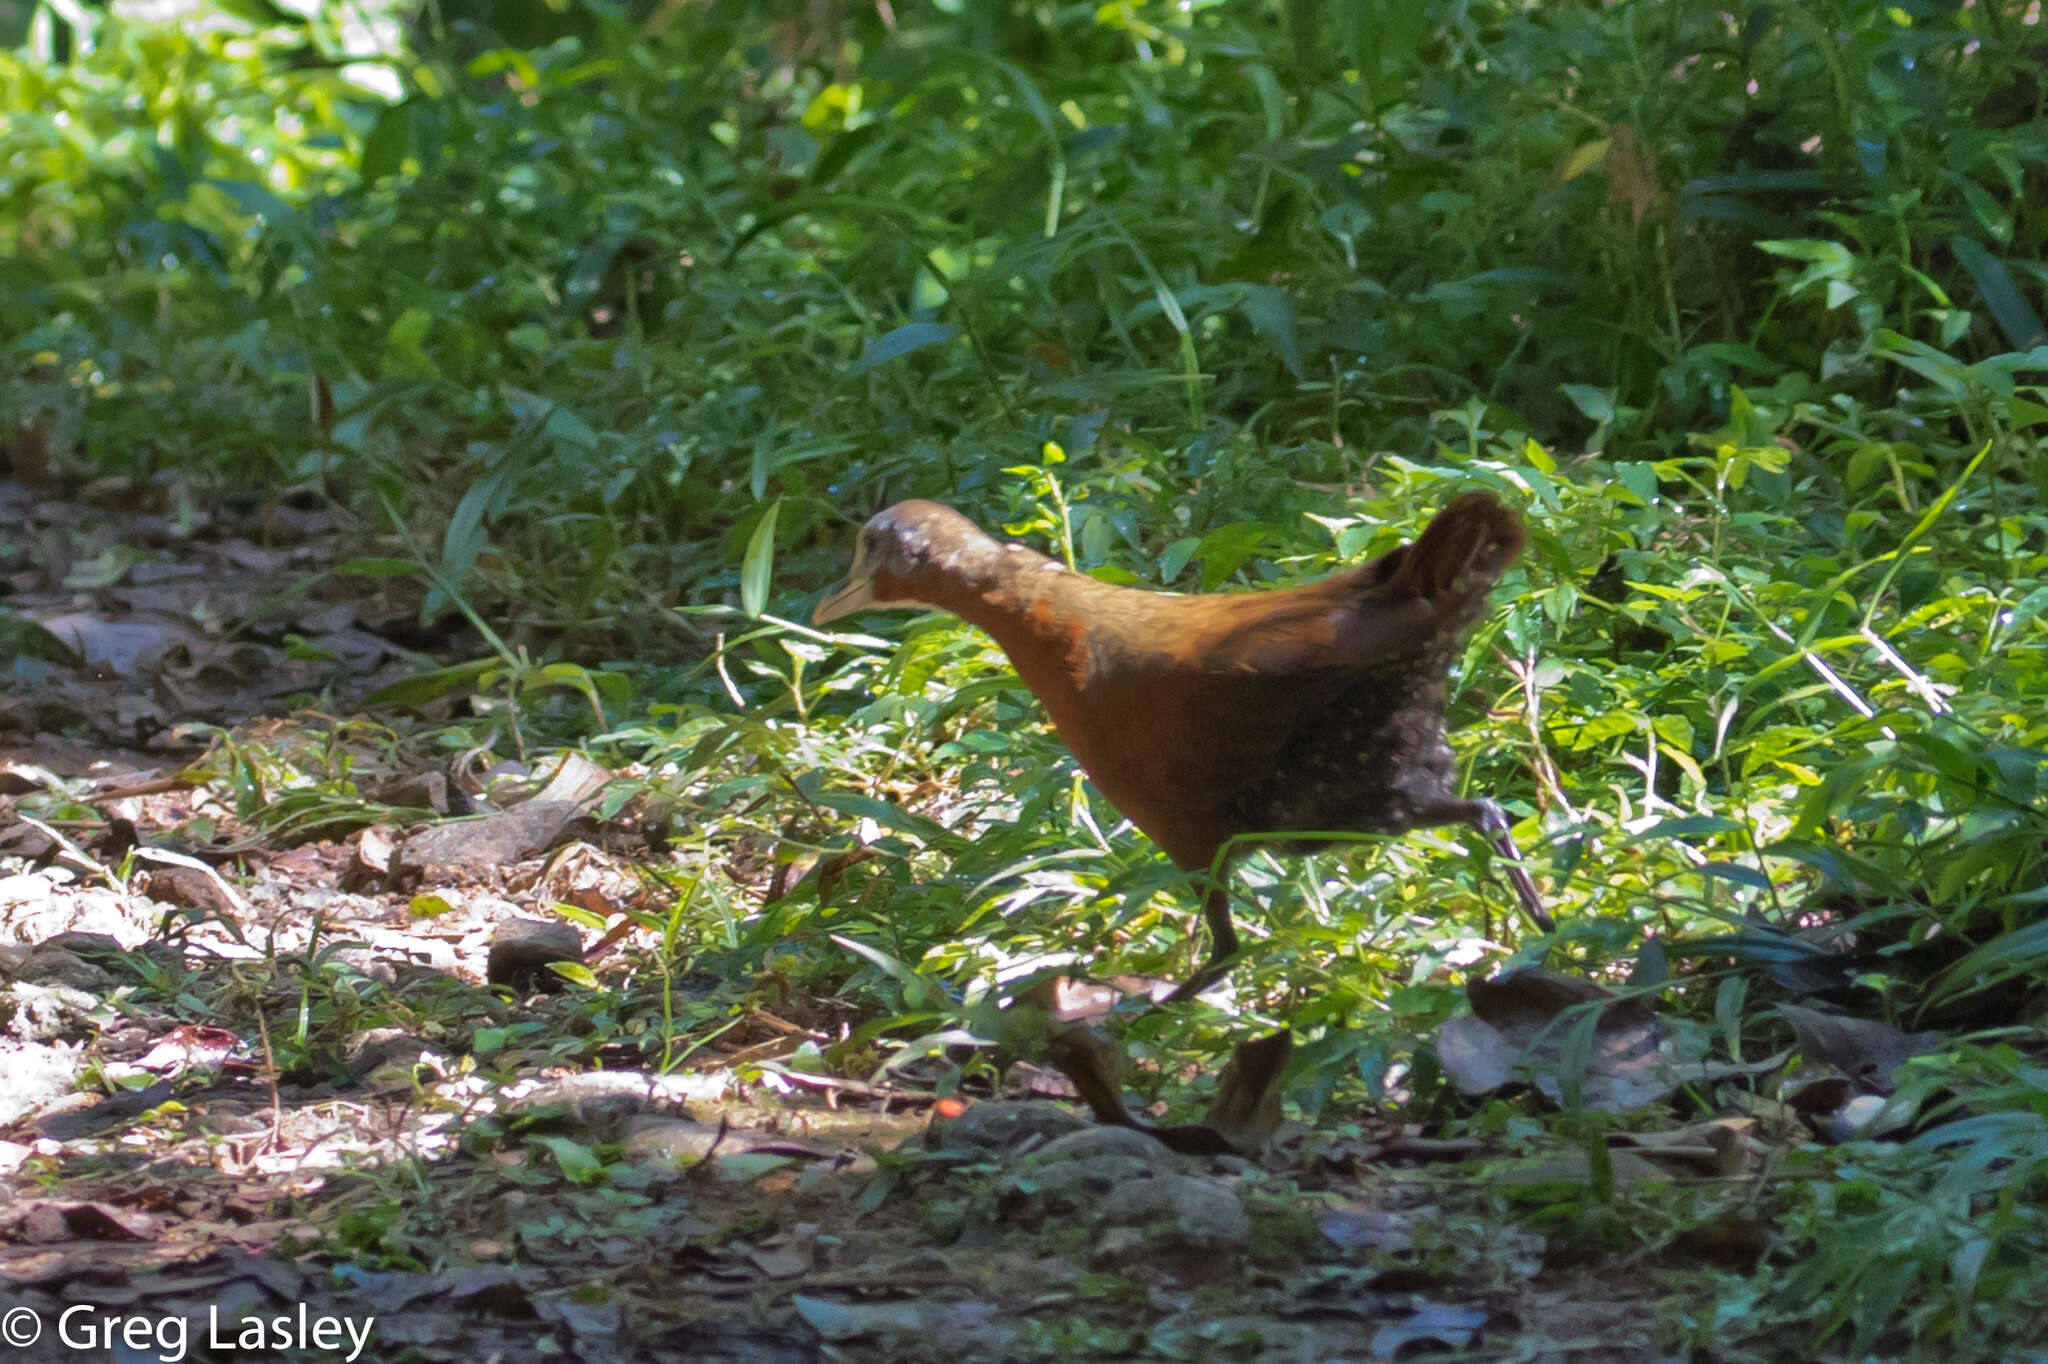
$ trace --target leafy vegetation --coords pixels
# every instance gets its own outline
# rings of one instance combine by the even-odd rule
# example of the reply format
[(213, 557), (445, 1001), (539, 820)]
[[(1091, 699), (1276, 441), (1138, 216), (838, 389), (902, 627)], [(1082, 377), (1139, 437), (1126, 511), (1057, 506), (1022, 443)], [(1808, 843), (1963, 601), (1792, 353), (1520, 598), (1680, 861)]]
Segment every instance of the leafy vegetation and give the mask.
[[(2048, 339), (2040, 319), (2048, 151), (2037, 9), (2013, 3), (1609, 4), (1041, 4), (432, 6), (416, 21), (248, 0), (177, 25), (97, 17), (68, 59), (0, 54), (0, 329), (17, 475), (152, 483), (196, 501), (301, 486), (371, 517), (380, 541), (337, 572), (416, 578), (422, 627), (479, 655), (388, 700), (459, 694), (513, 707), (519, 735), (642, 760), (649, 792), (685, 811), (661, 956), (736, 981), (836, 982), (870, 1011), (831, 1063), (855, 1069), (953, 1024), (1019, 962), (1184, 973), (1192, 905), (1179, 875), (1092, 795), (985, 638), (949, 619), (864, 620), (859, 636), (798, 625), (864, 515), (899, 496), (938, 496), (1107, 578), (1202, 590), (1304, 580), (1398, 543), (1458, 487), (1488, 485), (1525, 507), (1534, 540), (1463, 659), (1454, 716), (1468, 785), (1504, 800), (1565, 925), (1550, 962), (1621, 981), (1714, 1029), (1735, 1060), (1783, 1041), (1763, 1002), (1825, 990), (1857, 1012), (1975, 1037), (1916, 1060), (1892, 1105), (1918, 1136), (1803, 1149), (1776, 1194), (1774, 1257), (1675, 1329), (1699, 1342), (1805, 1324), (1850, 1346), (1993, 1357), (2045, 1283), (2048, 1090), (2038, 1057), (2048, 766)], [(1398, 1091), (1415, 1112), (1456, 1110), (1424, 1038), (1460, 1001), (1450, 980), (1522, 960), (1496, 879), (1442, 834), (1251, 868), (1257, 953), (1237, 976), (1253, 1015), (1295, 1027), (1302, 1109), (1337, 1121)], [(1651, 1256), (1714, 1210), (1615, 1190), (1567, 1211), (1605, 1255)], [(1133, 1020), (1124, 1041), (1176, 1106), (1185, 1062), (1218, 1052), (1239, 1022), (1193, 1009)], [(314, 761), (269, 776), (268, 818), (331, 827), (354, 788)], [(663, 982), (664, 1057), (717, 1015), (674, 1007)], [(778, 860), (775, 898), (730, 874), (736, 848)]]

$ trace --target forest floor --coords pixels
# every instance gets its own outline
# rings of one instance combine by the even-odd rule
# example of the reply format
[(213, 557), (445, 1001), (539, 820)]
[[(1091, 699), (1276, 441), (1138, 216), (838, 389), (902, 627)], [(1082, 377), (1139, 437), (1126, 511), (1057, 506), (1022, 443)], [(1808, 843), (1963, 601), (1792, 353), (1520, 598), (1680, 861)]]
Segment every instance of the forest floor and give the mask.
[[(1454, 1140), (1380, 1116), (1260, 1124), (1235, 1155), (1175, 1156), (1142, 1132), (1090, 1123), (1061, 1073), (1023, 1062), (949, 1093), (947, 1053), (853, 1077), (826, 1073), (817, 1051), (864, 1020), (856, 1006), (770, 977), (742, 984), (663, 971), (654, 932), (669, 893), (643, 871), (664, 856), (663, 832), (641, 802), (603, 798), (630, 770), (563, 750), (510, 757), (423, 740), (433, 726), (363, 712), (364, 697), (435, 664), (415, 648), (419, 597), (405, 579), (333, 575), (360, 536), (330, 510), (277, 504), (209, 512), (140, 500), (124, 484), (57, 501), (3, 485), (0, 514), (30, 527), (31, 558), (8, 566), (14, 610), (43, 627), (18, 636), (0, 701), (0, 1282), (20, 1358), (58, 1359), (119, 1341), (135, 1360), (291, 1350), (303, 1357), (392, 1360), (709, 1360), (1138, 1358), (1263, 1360), (1784, 1358), (1768, 1347), (1691, 1354), (1718, 1270), (1751, 1268), (1767, 1250), (1748, 1197), (1786, 1132), (1760, 1111), (1610, 1142), (1545, 1142), (1534, 1126)], [(1483, 1002), (1493, 1025), (1440, 1034), (1437, 1048), (1475, 1094), (1509, 1085), (1512, 1057), (1587, 990), (1539, 974)], [(1669, 1074), (1670, 1041), (1646, 1013), (1604, 1025), (1586, 1081), (1617, 1111), (1728, 1073)], [(1617, 1271), (1616, 1186), (1711, 1198), (1716, 1211)], [(736, 885), (772, 897), (769, 862), (736, 846), (726, 869)], [(711, 1028), (663, 1025), (711, 999), (730, 1000)]]

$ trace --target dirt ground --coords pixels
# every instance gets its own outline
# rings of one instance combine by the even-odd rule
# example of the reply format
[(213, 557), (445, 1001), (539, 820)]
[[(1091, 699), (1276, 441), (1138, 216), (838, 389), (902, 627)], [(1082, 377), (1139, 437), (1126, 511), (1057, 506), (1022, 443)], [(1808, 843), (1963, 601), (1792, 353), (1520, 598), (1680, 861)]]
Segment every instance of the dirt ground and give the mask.
[[(1593, 1272), (1590, 1247), (1511, 1215), (1520, 1207), (1578, 1208), (1590, 1175), (1585, 1155), (1434, 1136), (1375, 1114), (1326, 1114), (1314, 1131), (1270, 1113), (1215, 1154), (1177, 1155), (1143, 1132), (1092, 1122), (1059, 1071), (1012, 1065), (1001, 1088), (947, 1090), (945, 1059), (864, 1077), (827, 1074), (818, 1052), (863, 1020), (845, 1000), (650, 969), (646, 912), (674, 899), (645, 869), (662, 855), (649, 809), (603, 795), (631, 772), (578, 756), (434, 748), (363, 699), (436, 665), (409, 580), (339, 573), (360, 531), (316, 502), (201, 511), (119, 484), (58, 501), (6, 484), (0, 510), (29, 528), (7, 572), (11, 663), (0, 689), (0, 1321), (19, 1357), (781, 1361), (1129, 1358), (1259, 1360), (1752, 1358), (1672, 1353), (1708, 1269), (1754, 1263), (1763, 1246), (1740, 1195), (1762, 1140), (1753, 1123), (1694, 1129), (1616, 1156), (1609, 1180), (1665, 1182), (1719, 1202), (1686, 1254)], [(1611, 1038), (1612, 1082), (1641, 1081), (1640, 1033)], [(1482, 1070), (1506, 1041), (1446, 1036)]]

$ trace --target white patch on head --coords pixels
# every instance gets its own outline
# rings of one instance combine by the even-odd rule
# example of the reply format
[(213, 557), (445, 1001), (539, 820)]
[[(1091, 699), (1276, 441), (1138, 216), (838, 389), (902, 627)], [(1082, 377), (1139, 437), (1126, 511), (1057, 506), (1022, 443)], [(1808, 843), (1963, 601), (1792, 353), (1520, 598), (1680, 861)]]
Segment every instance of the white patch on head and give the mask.
[(885, 548), (890, 559), (921, 560), (928, 558), (931, 548), (929, 535), (921, 525), (899, 519), (893, 508), (877, 514), (871, 523), (886, 539)]

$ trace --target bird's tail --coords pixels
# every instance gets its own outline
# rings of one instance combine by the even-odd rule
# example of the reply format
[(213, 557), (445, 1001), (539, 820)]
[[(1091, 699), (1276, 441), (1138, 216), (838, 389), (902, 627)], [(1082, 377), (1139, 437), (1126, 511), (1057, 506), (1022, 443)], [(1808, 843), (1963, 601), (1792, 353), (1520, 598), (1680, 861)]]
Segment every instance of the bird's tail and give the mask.
[(1461, 608), (1475, 608), (1526, 544), (1527, 531), (1520, 515), (1489, 492), (1468, 492), (1457, 497), (1440, 511), (1416, 540), (1406, 547), (1392, 581), (1400, 589), (1431, 600), (1446, 614), (1461, 614)]

